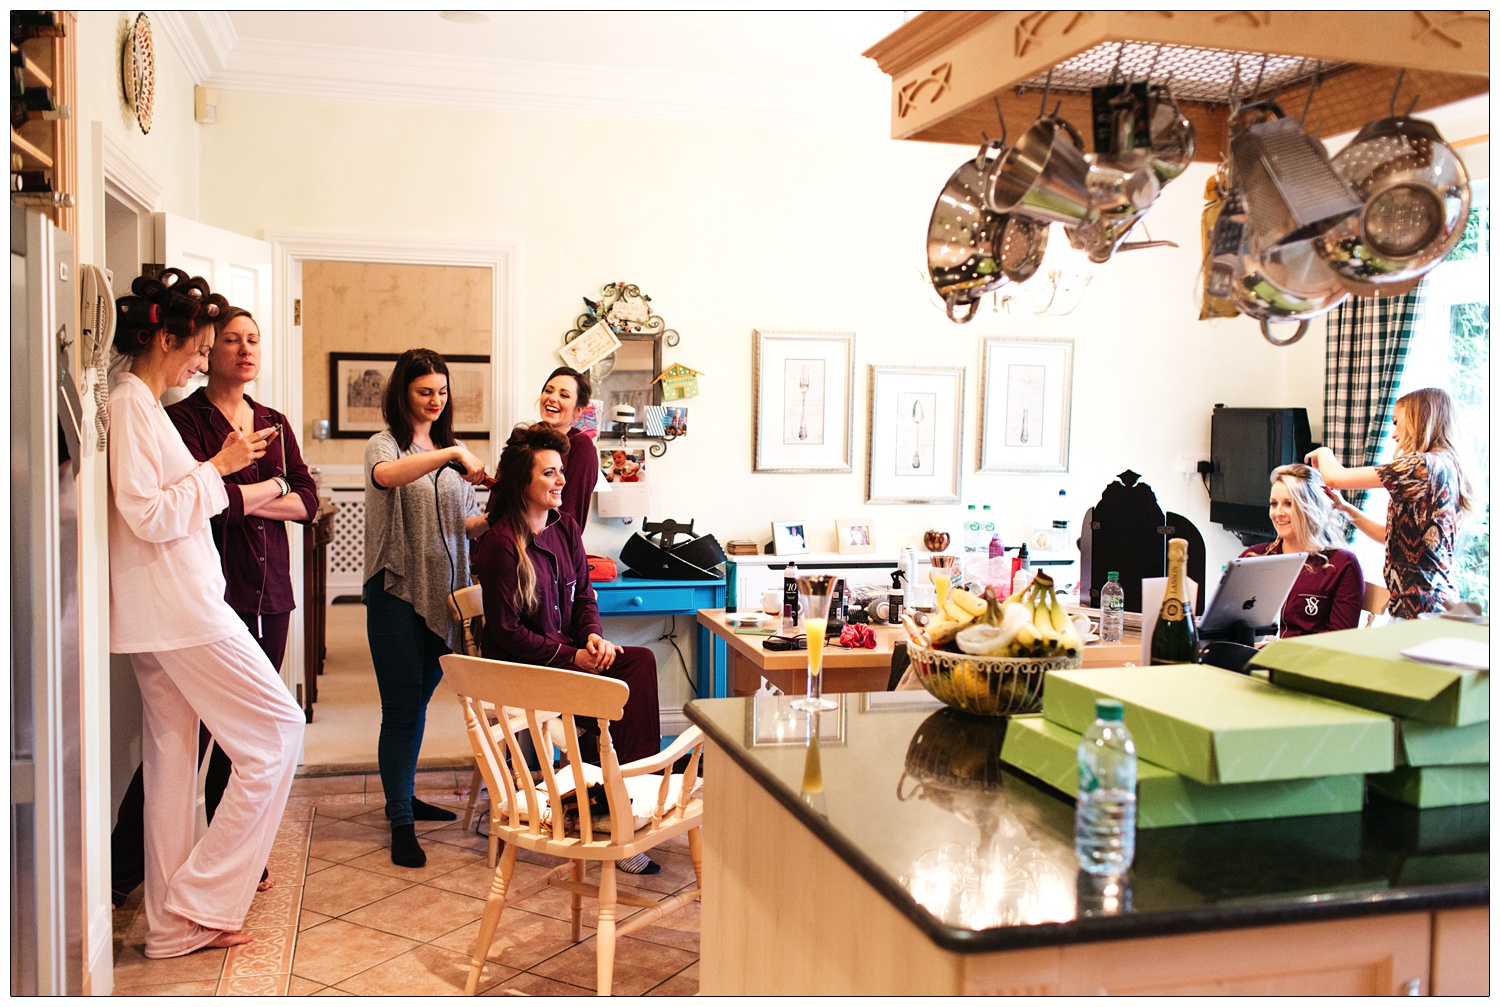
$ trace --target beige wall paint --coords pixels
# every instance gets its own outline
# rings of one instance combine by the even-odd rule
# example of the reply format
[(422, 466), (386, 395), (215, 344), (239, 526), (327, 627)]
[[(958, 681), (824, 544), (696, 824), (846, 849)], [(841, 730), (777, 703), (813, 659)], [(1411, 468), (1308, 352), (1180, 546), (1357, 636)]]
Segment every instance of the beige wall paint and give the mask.
[[(313, 420), (330, 416), (329, 353), (398, 353), (421, 346), (445, 354), (490, 356), (492, 341), (492, 270), (472, 267), (326, 261), (303, 262), (303, 410), (307, 428)], [(302, 440), (308, 465), (362, 465), (367, 436), (356, 439)], [(488, 439), (467, 444), (489, 463)]]

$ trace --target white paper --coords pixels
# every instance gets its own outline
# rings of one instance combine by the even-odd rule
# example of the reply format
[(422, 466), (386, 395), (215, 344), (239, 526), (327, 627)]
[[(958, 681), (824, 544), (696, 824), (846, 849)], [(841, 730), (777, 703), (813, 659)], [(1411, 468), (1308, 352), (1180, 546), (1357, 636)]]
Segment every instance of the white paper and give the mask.
[(1489, 665), (1489, 654), (1486, 642), (1457, 638), (1442, 637), (1434, 639), (1402, 650), (1401, 655), (1410, 660), (1426, 663), (1475, 669), (1488, 671)]
[(559, 350), (559, 354), (569, 366), (579, 371), (586, 371), (599, 360), (618, 349), (621, 344), (608, 324), (601, 321), (592, 326)]

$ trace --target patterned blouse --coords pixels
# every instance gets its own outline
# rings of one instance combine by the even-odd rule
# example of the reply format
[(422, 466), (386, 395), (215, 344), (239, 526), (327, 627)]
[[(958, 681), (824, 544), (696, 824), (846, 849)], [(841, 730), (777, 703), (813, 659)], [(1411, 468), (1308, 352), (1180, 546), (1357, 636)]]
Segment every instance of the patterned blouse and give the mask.
[(1415, 453), (1404, 455), (1376, 469), (1382, 485), (1389, 494), (1385, 580), (1391, 594), (1388, 611), (1395, 618), (1411, 619), (1424, 612), (1440, 611), (1458, 598), (1449, 576), (1459, 523), (1459, 476), (1452, 458), (1445, 453)]

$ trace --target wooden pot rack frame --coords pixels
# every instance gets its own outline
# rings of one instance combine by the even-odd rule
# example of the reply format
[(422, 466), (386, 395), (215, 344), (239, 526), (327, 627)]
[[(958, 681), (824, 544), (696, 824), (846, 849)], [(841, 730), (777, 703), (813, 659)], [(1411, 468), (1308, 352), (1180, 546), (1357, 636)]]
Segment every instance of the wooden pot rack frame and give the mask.
[(1259, 95), (1276, 98), (1288, 115), (1301, 115), (1315, 72), (1319, 80), (1307, 120), (1308, 129), (1326, 137), (1349, 132), (1388, 114), (1398, 73), (1404, 71), (1397, 112), (1420, 111), (1488, 92), (1488, 11), (1380, 11), (925, 11), (863, 53), (892, 78), (892, 137), (977, 146), (988, 136), (1000, 136), (995, 100), (999, 100), (1012, 142), (1040, 112), (1044, 80), (1053, 72), (1049, 108), (1061, 101), (1061, 114), (1091, 142), (1091, 87), (1106, 83), (1116, 65), (1130, 78), (1172, 79), (1172, 91), (1197, 130), (1196, 161), (1219, 162), (1227, 144), (1227, 107), (1235, 64), (1239, 65), (1243, 99), (1265, 69)]

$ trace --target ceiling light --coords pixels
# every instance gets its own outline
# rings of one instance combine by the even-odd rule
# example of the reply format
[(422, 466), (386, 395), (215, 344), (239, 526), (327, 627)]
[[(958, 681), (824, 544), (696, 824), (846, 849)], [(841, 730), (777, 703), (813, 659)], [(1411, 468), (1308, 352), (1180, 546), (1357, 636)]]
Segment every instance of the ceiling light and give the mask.
[(464, 24), (476, 24), (487, 23), (490, 19), (488, 14), (477, 11), (443, 11), (438, 15), (447, 21)]

